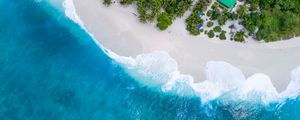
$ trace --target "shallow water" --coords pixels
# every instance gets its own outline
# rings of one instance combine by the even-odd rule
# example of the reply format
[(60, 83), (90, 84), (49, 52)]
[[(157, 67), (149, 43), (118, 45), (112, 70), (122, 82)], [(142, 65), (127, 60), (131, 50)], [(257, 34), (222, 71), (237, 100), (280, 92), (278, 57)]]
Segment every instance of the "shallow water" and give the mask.
[(267, 104), (253, 98), (253, 100), (245, 100), (235, 99), (235, 92), (227, 92), (216, 98), (205, 103), (201, 102), (201, 96), (194, 94), (190, 95), (178, 94), (171, 92), (165, 92), (159, 88), (147, 85), (140, 82), (142, 78), (132, 76), (120, 63), (109, 57), (106, 52), (97, 45), (89, 34), (82, 28), (67, 17), (62, 10), (60, 6), (54, 7), (46, 1), (36, 0), (0, 0), (0, 54), (0, 120), (85, 120), (138, 119), (185, 119), (230, 120), (234, 119), (238, 120), (243, 119), (247, 120), (258, 119), (279, 119), (288, 120), (292, 119), (296, 120), (300, 119), (300, 97), (289, 98)]

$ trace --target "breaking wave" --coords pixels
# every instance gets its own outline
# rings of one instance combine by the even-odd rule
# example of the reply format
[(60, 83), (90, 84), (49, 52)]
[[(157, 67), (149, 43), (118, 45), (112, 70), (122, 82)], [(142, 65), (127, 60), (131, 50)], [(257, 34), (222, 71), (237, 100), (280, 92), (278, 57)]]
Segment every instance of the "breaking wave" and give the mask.
[[(178, 70), (177, 62), (165, 52), (158, 51), (145, 54), (141, 54), (134, 58), (128, 57), (120, 56), (103, 47), (94, 39), (95, 42), (103, 49), (104, 49), (109, 56), (121, 64), (125, 70), (141, 84), (163, 92), (175, 94), (182, 96), (199, 96), (204, 104), (205, 103), (216, 99), (225, 95), (229, 95), (232, 99), (258, 102), (267, 105), (274, 102), (279, 102), (289, 98), (297, 98), (300, 92), (300, 66), (295, 69), (291, 72), (291, 80), (286, 90), (280, 93), (279, 94), (271, 82), (270, 77), (262, 73), (258, 73), (246, 78), (242, 71), (226, 62), (220, 61), (211, 61), (206, 64), (206, 72), (207, 80), (199, 83), (195, 83), (193, 77), (189, 75), (181, 74)], [(65, 0), (63, 4), (65, 11), (65, 15), (78, 24), (88, 32), (85, 28), (83, 23), (77, 14), (72, 0)]]
[(63, 2), (63, 6), (65, 10), (65, 15), (75, 22), (76, 23), (83, 27), (84, 28), (85, 28), (83, 23), (77, 14), (75, 8), (73, 1), (74, 0), (64, 0)]
[(291, 76), (291, 81), (285, 91), (278, 93), (276, 89), (273, 85), (269, 76), (261, 73), (258, 73), (246, 78), (242, 72), (242, 71), (228, 63), (220, 61), (211, 61), (207, 63), (206, 68), (206, 72), (207, 80), (199, 83), (195, 83), (193, 77), (187, 75), (181, 74), (178, 70), (177, 64), (175, 60), (170, 57), (167, 53), (163, 52), (156, 52), (145, 54), (138, 55), (136, 58), (126, 57), (119, 56), (111, 52), (107, 53), (113, 58), (123, 65), (124, 69), (139, 82), (147, 86), (155, 88), (160, 88), (162, 91), (167, 92), (175, 93), (179, 95), (195, 95), (200, 96), (202, 102), (207, 102), (215, 99), (225, 94), (230, 94), (234, 95), (238, 99), (248, 101), (248, 100), (253, 101), (261, 102), (266, 105), (273, 102), (279, 102), (284, 99), (289, 98), (293, 98), (298, 96), (300, 92), (300, 66), (292, 71)]

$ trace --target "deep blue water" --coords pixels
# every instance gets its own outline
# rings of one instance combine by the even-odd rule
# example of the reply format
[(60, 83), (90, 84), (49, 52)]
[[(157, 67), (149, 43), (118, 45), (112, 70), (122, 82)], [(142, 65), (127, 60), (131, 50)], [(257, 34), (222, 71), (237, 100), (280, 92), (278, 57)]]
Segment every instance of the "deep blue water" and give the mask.
[(248, 120), (265, 119), (300, 120), (300, 103), (299, 98), (292, 99), (288, 99), (281, 103), (273, 103), (267, 106), (261, 104), (256, 102), (238, 101), (234, 101), (229, 99), (225, 96), (205, 104), (202, 104), (199, 97), (184, 97), (160, 92), (139, 84), (123, 70), (117, 62), (107, 56), (105, 53), (81, 27), (66, 17), (63, 12), (51, 7), (47, 2), (37, 2), (34, 0), (0, 0), (0, 120), (115, 120), (139, 119), (146, 120), (158, 120), (162, 119), (171, 120), (193, 120), (198, 119), (203, 120), (224, 120), (241, 119)]

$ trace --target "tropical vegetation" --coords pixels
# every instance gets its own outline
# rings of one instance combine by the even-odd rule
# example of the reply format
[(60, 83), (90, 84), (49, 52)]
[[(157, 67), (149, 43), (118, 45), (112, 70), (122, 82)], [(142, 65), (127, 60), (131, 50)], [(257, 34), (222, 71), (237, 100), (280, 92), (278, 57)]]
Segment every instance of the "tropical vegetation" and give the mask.
[[(214, 32), (221, 33), (218, 35), (221, 40), (226, 39), (226, 32), (223, 32), (222, 28), (226, 27), (227, 21), (238, 21), (239, 24), (243, 26), (243, 29), (236, 29), (234, 24), (229, 26), (230, 30), (235, 29), (236, 32), (227, 34), (232, 34), (231, 38), (236, 41), (242, 42), (245, 41), (244, 36), (249, 35), (258, 40), (263, 40), (267, 42), (275, 41), (283, 39), (288, 39), (296, 36), (300, 36), (300, 0), (238, 0), (245, 4), (238, 6), (237, 5), (234, 11), (226, 9), (216, 2), (211, 5), (211, 9), (207, 10), (210, 5), (210, 0), (197, 0), (194, 6), (193, 4), (193, 0), (119, 0), (119, 4), (126, 5), (136, 4), (138, 13), (139, 20), (143, 23), (153, 22), (157, 21), (156, 25), (160, 30), (164, 30), (168, 28), (176, 18), (183, 16), (185, 12), (191, 8), (191, 14), (186, 19), (186, 30), (193, 35), (198, 35), (205, 30), (209, 37), (215, 37)], [(103, 0), (103, 4), (109, 6), (113, 2), (110, 0)], [(204, 20), (203, 16), (207, 16), (208, 17)]]

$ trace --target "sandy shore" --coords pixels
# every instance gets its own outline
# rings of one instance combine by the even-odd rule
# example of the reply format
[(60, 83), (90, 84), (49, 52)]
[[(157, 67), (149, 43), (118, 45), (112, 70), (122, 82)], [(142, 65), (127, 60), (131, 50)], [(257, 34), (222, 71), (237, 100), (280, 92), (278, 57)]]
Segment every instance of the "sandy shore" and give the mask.
[(165, 31), (161, 32), (154, 25), (148, 24), (141, 24), (133, 13), (137, 11), (131, 7), (122, 7), (116, 3), (109, 7), (104, 7), (100, 0), (74, 0), (76, 10), (88, 31), (92, 33), (103, 46), (122, 56), (130, 56), (134, 57), (139, 54), (144, 53), (148, 53), (154, 51), (167, 51), (178, 63), (180, 71), (185, 74), (191, 74), (197, 83), (206, 79), (205, 72), (205, 66), (208, 61), (225, 61), (237, 67), (242, 70), (247, 78), (255, 73), (264, 73), (271, 77), (273, 83), (279, 92), (280, 91), (284, 90), (290, 81), (290, 71), (300, 65), (300, 38), (295, 38), (291, 40), (272, 43), (258, 43), (251, 40), (247, 43), (238, 43), (230, 41), (222, 41), (217, 38), (213, 39), (209, 39), (206, 35), (198, 36), (197, 37), (189, 35), (185, 29), (184, 18), (180, 19), (177, 19), (171, 27)]

